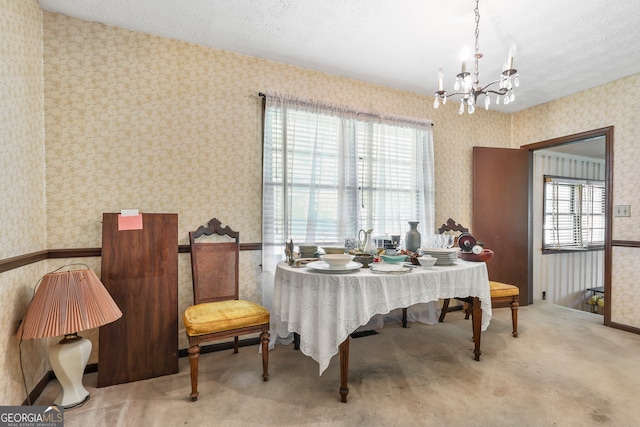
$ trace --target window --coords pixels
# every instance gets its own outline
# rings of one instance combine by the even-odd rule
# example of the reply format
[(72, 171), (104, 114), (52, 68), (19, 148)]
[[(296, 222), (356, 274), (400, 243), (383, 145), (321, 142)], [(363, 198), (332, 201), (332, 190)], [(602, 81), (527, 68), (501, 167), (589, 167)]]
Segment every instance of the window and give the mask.
[[(404, 235), (408, 228), (408, 222), (414, 219), (424, 221), (433, 203), (433, 198), (424, 195), (432, 180), (431, 172), (433, 168), (432, 162), (422, 160), (429, 159), (430, 153), (424, 149), (423, 141), (425, 134), (411, 127), (396, 124), (363, 122), (359, 121), (356, 130), (356, 141), (358, 149), (358, 168), (357, 173), (359, 185), (359, 227), (375, 229), (373, 234)], [(432, 224), (424, 223), (423, 234), (427, 230), (432, 231)]]
[(291, 239), (296, 244), (343, 245), (346, 237), (357, 237), (359, 228), (374, 229), (374, 235), (403, 234), (408, 230), (408, 221), (419, 220), (423, 233), (432, 231), (434, 225), (433, 154), (431, 123), (405, 118), (373, 116), (344, 108), (279, 96), (267, 96), (265, 101), (263, 179), (263, 269), (272, 270), (283, 255), (283, 244)]
[(543, 250), (572, 250), (601, 249), (604, 245), (605, 217), (605, 188), (604, 181), (596, 181), (544, 175), (544, 209)]
[[(263, 243), (275, 245), (274, 250), (281, 252), (282, 244), (291, 239), (297, 244), (309, 243), (328, 244), (338, 242), (339, 235), (355, 235), (355, 223), (351, 224), (348, 220), (357, 218), (358, 184), (355, 168), (356, 164), (355, 149), (352, 143), (349, 147), (346, 141), (354, 139), (354, 124), (336, 115), (319, 114), (305, 109), (283, 108), (276, 106), (265, 110), (265, 130), (263, 176)], [(265, 243), (265, 234), (269, 235)]]

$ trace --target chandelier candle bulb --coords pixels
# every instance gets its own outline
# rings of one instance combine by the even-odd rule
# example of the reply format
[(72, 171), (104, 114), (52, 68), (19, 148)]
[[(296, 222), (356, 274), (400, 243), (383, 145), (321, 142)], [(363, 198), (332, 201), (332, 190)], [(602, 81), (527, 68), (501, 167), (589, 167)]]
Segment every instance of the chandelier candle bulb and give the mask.
[(438, 73), (438, 91), (443, 91), (443, 72), (442, 67), (440, 67)]
[(513, 44), (510, 48), (509, 52), (508, 67), (509, 70), (513, 69), (513, 67), (514, 57), (516, 53), (516, 49), (517, 49), (515, 44)]

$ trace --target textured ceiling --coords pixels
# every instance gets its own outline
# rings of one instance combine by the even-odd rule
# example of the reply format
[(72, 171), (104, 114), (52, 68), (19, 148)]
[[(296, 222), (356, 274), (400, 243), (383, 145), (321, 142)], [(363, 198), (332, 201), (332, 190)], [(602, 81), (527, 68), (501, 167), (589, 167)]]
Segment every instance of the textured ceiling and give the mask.
[[(194, 43), (428, 95), (437, 90), (437, 69), (442, 65), (445, 75), (445, 89), (452, 92), (454, 77), (461, 65), (460, 54), (464, 48), (473, 49), (475, 25), (473, 0), (109, 0), (38, 0), (43, 9), (83, 19)], [(512, 44), (518, 44), (514, 66), (520, 73), (520, 87), (516, 92), (516, 103), (491, 107), (502, 112), (515, 112), (627, 76), (640, 72), (640, 0), (480, 0), (480, 52), (485, 55), (480, 61), (480, 84), (486, 84), (497, 76)]]

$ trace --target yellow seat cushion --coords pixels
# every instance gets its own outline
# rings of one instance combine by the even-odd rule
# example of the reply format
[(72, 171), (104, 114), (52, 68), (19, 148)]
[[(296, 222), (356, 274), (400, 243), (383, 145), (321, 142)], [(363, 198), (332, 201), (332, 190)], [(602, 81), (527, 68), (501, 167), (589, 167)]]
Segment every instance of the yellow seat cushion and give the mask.
[(507, 297), (512, 296), (519, 295), (519, 288), (516, 286), (499, 282), (489, 281), (491, 297)]
[(228, 300), (226, 301), (204, 303), (191, 306), (186, 309), (183, 318), (187, 335), (192, 336), (202, 335), (253, 326), (269, 323), (270, 319), (269, 311), (260, 305), (249, 301), (241, 300)]

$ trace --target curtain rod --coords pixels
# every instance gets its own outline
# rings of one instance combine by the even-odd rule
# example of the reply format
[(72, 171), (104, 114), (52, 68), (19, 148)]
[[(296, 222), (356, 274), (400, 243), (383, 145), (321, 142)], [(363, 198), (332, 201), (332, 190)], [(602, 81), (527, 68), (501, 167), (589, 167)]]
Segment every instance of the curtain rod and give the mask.
[[(357, 114), (366, 116), (370, 117), (385, 118), (379, 114), (364, 112), (353, 111)], [(401, 117), (393, 117), (402, 120), (408, 121), (412, 121), (411, 118)], [(265, 99), (267, 95), (265, 93), (259, 92), (258, 94), (261, 98)], [(430, 121), (431, 126), (434, 127), (434, 122)], [(420, 121), (418, 120), (412, 120), (415, 121)]]

